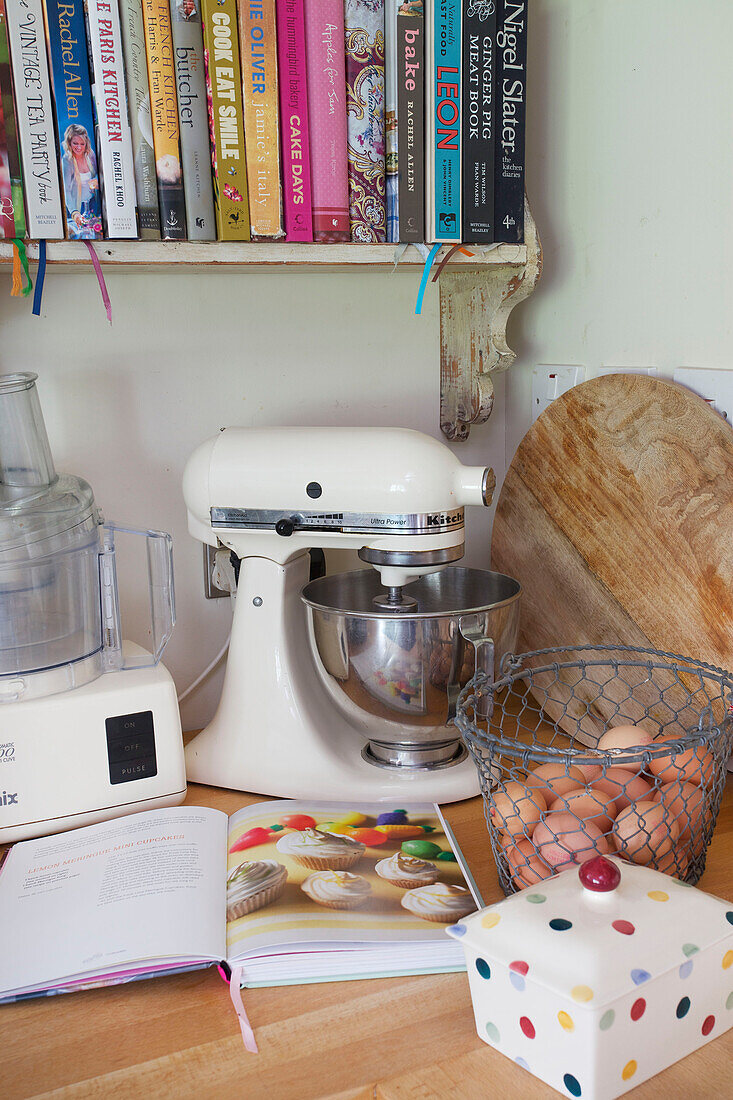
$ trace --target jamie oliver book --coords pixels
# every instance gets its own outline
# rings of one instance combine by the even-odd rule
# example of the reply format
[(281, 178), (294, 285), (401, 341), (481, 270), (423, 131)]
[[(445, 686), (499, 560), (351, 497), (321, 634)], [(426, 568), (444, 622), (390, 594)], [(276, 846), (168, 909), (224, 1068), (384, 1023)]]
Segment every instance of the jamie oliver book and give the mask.
[(253, 238), (277, 239), (283, 236), (280, 172), (280, 135), (279, 131), (277, 49), (275, 0), (239, 0), (239, 22), (242, 68), (245, 142), (248, 176), (250, 221)]
[(241, 74), (236, 0), (203, 0), (202, 9), (204, 36), (206, 79), (218, 240), (251, 240), (248, 197), (248, 177), (245, 148)]
[(193, 806), (154, 810), (13, 846), (0, 874), (0, 928), (13, 950), (0, 953), (0, 1000), (9, 1001), (125, 982), (226, 962), (242, 985), (279, 985), (464, 970), (462, 947), (443, 930), (482, 903), (468, 888), (437, 807), (421, 803), (393, 810), (383, 805), (281, 800), (256, 803), (228, 817), (217, 810)]

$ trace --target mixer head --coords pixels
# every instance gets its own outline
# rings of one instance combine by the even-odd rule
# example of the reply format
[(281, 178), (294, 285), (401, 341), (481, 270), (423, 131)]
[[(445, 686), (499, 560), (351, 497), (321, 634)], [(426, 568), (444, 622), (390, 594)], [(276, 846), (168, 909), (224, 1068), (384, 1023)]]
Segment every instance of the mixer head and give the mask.
[(210, 545), (225, 545), (242, 559), (251, 556), (267, 557), (282, 564), (313, 547), (356, 549), (360, 557), (380, 572), (385, 589), (378, 597), (389, 610), (412, 607), (401, 586), (460, 559), (464, 551), (464, 505), (490, 505), (495, 483), (492, 469), (463, 466), (445, 445), (421, 433), (402, 428), (228, 428), (198, 448), (189, 461), (184, 474), (184, 491), (191, 534)]

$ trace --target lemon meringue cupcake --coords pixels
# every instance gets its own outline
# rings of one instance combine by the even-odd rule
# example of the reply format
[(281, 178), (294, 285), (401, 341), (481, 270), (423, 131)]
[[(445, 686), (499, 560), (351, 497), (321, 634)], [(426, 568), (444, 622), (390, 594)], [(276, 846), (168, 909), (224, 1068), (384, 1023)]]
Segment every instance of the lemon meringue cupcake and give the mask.
[(293, 859), (297, 863), (311, 870), (326, 870), (343, 871), (354, 865), (365, 851), (365, 845), (343, 834), (331, 834), (312, 827), (280, 837), (276, 845), (277, 850)]
[(316, 903), (327, 908), (342, 910), (351, 910), (362, 907), (371, 897), (371, 886), (365, 877), (345, 871), (326, 870), (311, 874), (301, 885), (301, 889)]
[(413, 889), (404, 894), (401, 900), (401, 905), (414, 915), (424, 920), (443, 923), (453, 923), (475, 910), (476, 906), (468, 888), (457, 885), (438, 883)]
[(282, 865), (273, 860), (246, 861), (239, 865), (232, 871), (227, 880), (227, 921), (232, 921), (277, 900), (283, 892), (287, 879), (287, 871)]
[(375, 870), (378, 875), (394, 886), (406, 889), (410, 889), (433, 884), (437, 881), (439, 872), (433, 863), (399, 852), (390, 858), (383, 859), (376, 864)]

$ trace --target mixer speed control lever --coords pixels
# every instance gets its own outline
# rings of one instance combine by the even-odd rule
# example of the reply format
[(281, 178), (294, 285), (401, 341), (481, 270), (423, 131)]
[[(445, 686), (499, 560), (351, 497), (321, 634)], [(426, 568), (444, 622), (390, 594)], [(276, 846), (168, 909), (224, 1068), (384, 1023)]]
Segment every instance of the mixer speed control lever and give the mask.
[(275, 530), (278, 535), (285, 537), (290, 537), (294, 532), (296, 525), (295, 519), (289, 518), (282, 518), (275, 523)]

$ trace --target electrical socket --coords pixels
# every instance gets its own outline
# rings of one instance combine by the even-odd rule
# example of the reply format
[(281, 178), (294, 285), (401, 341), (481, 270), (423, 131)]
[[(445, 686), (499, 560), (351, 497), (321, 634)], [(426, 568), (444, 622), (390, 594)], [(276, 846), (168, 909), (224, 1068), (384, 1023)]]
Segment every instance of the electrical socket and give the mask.
[(717, 413), (730, 423), (733, 423), (733, 371), (716, 369), (698, 368), (679, 368), (674, 371), (673, 380), (696, 393), (715, 409)]
[(558, 397), (585, 380), (585, 367), (581, 366), (553, 365), (538, 365), (533, 372), (532, 385), (532, 417), (533, 421)]

